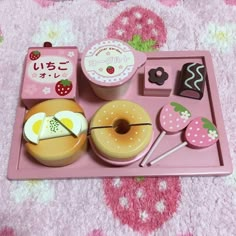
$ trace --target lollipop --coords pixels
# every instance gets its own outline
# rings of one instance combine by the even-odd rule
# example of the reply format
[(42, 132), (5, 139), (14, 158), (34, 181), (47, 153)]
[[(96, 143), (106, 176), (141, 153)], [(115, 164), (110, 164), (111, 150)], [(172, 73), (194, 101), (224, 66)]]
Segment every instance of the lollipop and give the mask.
[(162, 131), (158, 137), (156, 139), (148, 153), (139, 165), (143, 167), (146, 163), (149, 158), (160, 142), (166, 134), (173, 134), (178, 132), (182, 130), (188, 125), (190, 120), (191, 114), (188, 109), (183, 106), (180, 104), (175, 102), (171, 102), (163, 107), (160, 113), (159, 120), (159, 121)]
[(181, 143), (172, 149), (161, 155), (150, 162), (149, 165), (152, 165), (164, 158), (183, 147), (187, 145), (192, 148), (196, 149), (209, 147), (210, 146), (214, 144), (218, 141), (218, 132), (214, 124), (206, 118), (202, 117), (199, 117), (192, 120), (187, 127), (185, 133), (185, 137), (184, 135), (185, 141)]

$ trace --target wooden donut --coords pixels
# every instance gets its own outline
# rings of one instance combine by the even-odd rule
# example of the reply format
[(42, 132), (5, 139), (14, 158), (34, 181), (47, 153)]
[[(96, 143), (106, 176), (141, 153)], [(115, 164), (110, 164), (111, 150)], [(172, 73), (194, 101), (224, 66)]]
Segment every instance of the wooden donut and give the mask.
[(111, 160), (118, 161), (128, 161), (135, 158), (139, 154), (148, 146), (152, 138), (153, 130), (151, 119), (148, 113), (139, 105), (133, 102), (125, 100), (114, 100), (116, 101), (109, 102), (102, 106), (95, 114), (92, 119), (90, 123), (90, 139), (92, 144), (101, 155), (106, 158)]
[(48, 100), (40, 103), (31, 108), (25, 115), (24, 124), (34, 115), (38, 113), (45, 113), (47, 117), (53, 116), (57, 113), (63, 111), (71, 111), (76, 114), (80, 113), (82, 118), (81, 123), (84, 123), (80, 133), (76, 136), (72, 134), (66, 136), (39, 140), (38, 144), (32, 143), (25, 137), (26, 141), (25, 146), (27, 152), (34, 158), (39, 162), (47, 166), (64, 166), (72, 163), (78, 159), (81, 155), (87, 148), (87, 122), (84, 116), (83, 109), (75, 102), (71, 100), (65, 99), (55, 99), (51, 100)]

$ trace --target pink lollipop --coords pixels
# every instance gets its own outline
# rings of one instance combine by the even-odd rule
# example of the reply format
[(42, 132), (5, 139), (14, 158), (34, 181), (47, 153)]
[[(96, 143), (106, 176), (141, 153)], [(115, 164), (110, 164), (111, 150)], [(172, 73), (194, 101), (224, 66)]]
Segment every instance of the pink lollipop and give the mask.
[(189, 124), (190, 120), (191, 114), (188, 109), (183, 106), (180, 104), (175, 102), (171, 102), (163, 107), (160, 113), (159, 120), (162, 131), (161, 133), (156, 139), (148, 153), (145, 157), (140, 164), (140, 166), (144, 166), (151, 155), (165, 135), (166, 134), (173, 134), (178, 132), (182, 130)]
[(152, 165), (169, 155), (174, 152), (187, 145), (192, 148), (198, 149), (201, 148), (205, 148), (210, 146), (214, 144), (218, 141), (218, 132), (214, 124), (206, 118), (203, 117), (199, 117), (192, 120), (187, 127), (186, 131), (185, 132), (185, 142), (181, 143), (172, 149), (161, 155), (150, 162), (149, 165)]

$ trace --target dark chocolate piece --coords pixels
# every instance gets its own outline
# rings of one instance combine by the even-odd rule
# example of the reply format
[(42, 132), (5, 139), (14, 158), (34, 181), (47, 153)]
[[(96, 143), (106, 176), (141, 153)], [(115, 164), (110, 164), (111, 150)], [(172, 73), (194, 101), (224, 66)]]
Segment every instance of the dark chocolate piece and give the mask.
[(159, 67), (155, 69), (151, 69), (148, 73), (149, 74), (149, 78), (148, 80), (152, 83), (156, 83), (156, 84), (161, 86), (162, 85), (163, 85), (168, 78), (168, 74), (169, 73), (165, 72), (164, 68), (160, 67)]
[(195, 63), (187, 63), (185, 64), (184, 64), (181, 71), (178, 95), (195, 99), (199, 99), (199, 100), (203, 97), (205, 84), (206, 69), (204, 65), (203, 64)]

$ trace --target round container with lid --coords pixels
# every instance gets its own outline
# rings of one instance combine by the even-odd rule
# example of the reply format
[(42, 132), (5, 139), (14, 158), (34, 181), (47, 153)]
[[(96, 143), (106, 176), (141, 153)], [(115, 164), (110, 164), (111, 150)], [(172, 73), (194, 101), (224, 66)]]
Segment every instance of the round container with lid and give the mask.
[(124, 42), (116, 39), (104, 39), (96, 42), (86, 48), (83, 54), (81, 63), (84, 74), (89, 81), (92, 88), (95, 94), (99, 97), (105, 100), (112, 100), (120, 98), (124, 96), (127, 91), (129, 87), (130, 81), (133, 76), (139, 67), (145, 63), (146, 59), (146, 54), (137, 51)]

